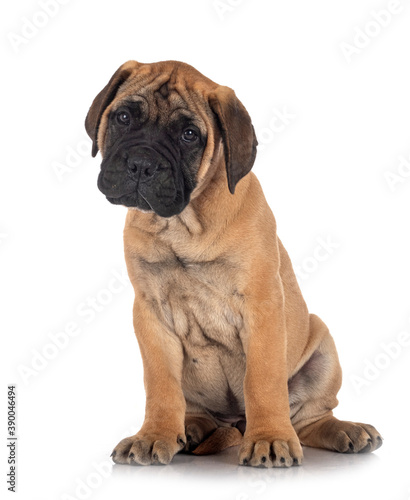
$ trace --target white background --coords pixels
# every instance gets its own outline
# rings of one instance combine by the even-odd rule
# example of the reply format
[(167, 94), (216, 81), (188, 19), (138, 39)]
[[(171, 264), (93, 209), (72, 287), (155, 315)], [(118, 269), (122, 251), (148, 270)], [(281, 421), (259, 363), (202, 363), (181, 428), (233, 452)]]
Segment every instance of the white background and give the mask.
[[(36, 500), (84, 498), (208, 498), (230, 500), (261, 499), (283, 494), (295, 498), (299, 494), (320, 498), (410, 498), (410, 479), (408, 472), (409, 345), (386, 355), (383, 346), (397, 341), (401, 332), (410, 332), (409, 280), (410, 276), (409, 198), (410, 190), (409, 166), (398, 169), (401, 157), (410, 161), (409, 4), (405, 1), (392, 4), (396, 12), (376, 25), (372, 12), (391, 7), (388, 1), (368, 0), (221, 1), (219, 11), (213, 1), (69, 1), (47, 17), (38, 0), (2, 2), (2, 57), (0, 231), (2, 374), (0, 427), (2, 472), (1, 495), (6, 492), (6, 384), (18, 384), (18, 498)], [(143, 420), (144, 396), (140, 356), (132, 327), (132, 289), (112, 273), (124, 273), (122, 230), (126, 209), (110, 205), (96, 187), (100, 157), (90, 158), (90, 141), (84, 136), (83, 123), (90, 104), (118, 66), (129, 59), (150, 62), (169, 59), (187, 61), (216, 82), (233, 87), (251, 115), (261, 144), (254, 168), (277, 220), (279, 234), (299, 272), (300, 284), (310, 310), (324, 318), (336, 340), (345, 377), (337, 417), (375, 424), (385, 438), (384, 446), (373, 455), (347, 456), (305, 448), (305, 466), (288, 470), (257, 470), (237, 466), (236, 449), (211, 457), (177, 456), (171, 465), (163, 467), (110, 466), (109, 454), (120, 439), (135, 432)], [(322, 240), (331, 240), (333, 247), (319, 263), (313, 259)], [(15, 42), (33, 21), (42, 25), (24, 41)], [(93, 297), (101, 298), (100, 310), (91, 316), (86, 300)], [(279, 111), (288, 115), (281, 131), (271, 131)], [(76, 336), (56, 335), (74, 322), (80, 330)], [(51, 347), (50, 334), (66, 342), (63, 348)], [(343, 51), (344, 43), (355, 48), (349, 62)], [(107, 287), (115, 285), (117, 292), (109, 295)], [(358, 29), (370, 32), (371, 38), (359, 34)]]

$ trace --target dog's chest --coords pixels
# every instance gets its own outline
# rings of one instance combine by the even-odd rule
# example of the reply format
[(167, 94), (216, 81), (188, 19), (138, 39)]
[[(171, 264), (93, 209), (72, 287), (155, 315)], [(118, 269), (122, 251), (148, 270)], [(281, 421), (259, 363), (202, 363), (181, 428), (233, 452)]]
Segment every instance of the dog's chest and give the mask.
[(212, 343), (220, 344), (228, 348), (232, 348), (243, 325), (242, 313), (243, 309), (243, 297), (238, 291), (235, 281), (236, 268), (225, 259), (203, 262), (189, 261), (174, 256), (162, 261), (150, 262), (143, 259), (139, 259), (139, 282), (152, 308), (166, 328), (176, 334), (182, 341), (200, 345)]
[(245, 357), (239, 333), (243, 327), (243, 319), (244, 297), (239, 293), (236, 279), (239, 270), (230, 262), (223, 258), (207, 262), (189, 261), (173, 256), (163, 261), (152, 263), (140, 259), (139, 283), (156, 315), (165, 327), (179, 338), (182, 344), (184, 354), (183, 389), (187, 399), (222, 415), (243, 414), (243, 402), (242, 387), (245, 368)]

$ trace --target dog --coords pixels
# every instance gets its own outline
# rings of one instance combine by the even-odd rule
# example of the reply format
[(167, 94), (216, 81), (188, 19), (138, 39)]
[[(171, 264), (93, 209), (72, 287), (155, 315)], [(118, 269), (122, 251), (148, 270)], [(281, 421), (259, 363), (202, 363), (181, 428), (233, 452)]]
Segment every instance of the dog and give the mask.
[(239, 445), (239, 464), (269, 467), (288, 467), (302, 464), (302, 445), (349, 453), (372, 452), (382, 445), (382, 437), (372, 425), (337, 420), (333, 415), (342, 378), (337, 352), (328, 328), (318, 316), (309, 313), (296, 279), (289, 256), (277, 235), (275, 220), (252, 168), (256, 157), (257, 141), (249, 114), (232, 89), (215, 83), (187, 64), (174, 61), (145, 64), (130, 60), (119, 68), (93, 102), (86, 117), (86, 129), (93, 142), (91, 155), (103, 155), (97, 186), (111, 203), (128, 207), (124, 232), (125, 257), (129, 276), (135, 292), (133, 322), (143, 361), (146, 396), (145, 420), (138, 434), (121, 440), (111, 455), (115, 464), (168, 464), (179, 451), (201, 454), (213, 453), (234, 445)]

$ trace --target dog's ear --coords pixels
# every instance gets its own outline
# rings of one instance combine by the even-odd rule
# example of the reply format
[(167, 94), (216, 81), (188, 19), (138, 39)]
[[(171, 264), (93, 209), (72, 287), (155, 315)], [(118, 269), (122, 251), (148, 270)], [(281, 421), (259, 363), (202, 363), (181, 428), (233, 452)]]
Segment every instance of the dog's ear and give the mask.
[(93, 141), (92, 152), (92, 156), (95, 157), (99, 149), (98, 142), (98, 131), (101, 118), (104, 111), (107, 107), (114, 99), (120, 87), (129, 77), (132, 73), (132, 72), (141, 64), (135, 61), (128, 61), (118, 68), (111, 78), (108, 83), (95, 98), (87, 114), (85, 122), (85, 126), (87, 133)]
[(229, 189), (232, 194), (234, 194), (236, 183), (252, 169), (256, 155), (256, 151), (257, 141), (253, 126), (249, 115), (246, 109), (236, 96), (233, 90), (228, 87), (220, 86), (210, 94), (208, 100), (210, 107), (216, 116), (221, 133), (224, 145), (225, 162)]

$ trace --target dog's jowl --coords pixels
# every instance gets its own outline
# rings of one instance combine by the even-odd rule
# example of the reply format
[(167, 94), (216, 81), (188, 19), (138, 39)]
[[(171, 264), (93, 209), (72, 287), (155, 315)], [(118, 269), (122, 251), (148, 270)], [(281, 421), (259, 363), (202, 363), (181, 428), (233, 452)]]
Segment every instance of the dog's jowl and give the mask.
[(334, 342), (326, 326), (318, 316), (309, 313), (297, 283), (289, 257), (277, 235), (275, 220), (256, 177), (251, 171), (256, 156), (257, 140), (247, 111), (231, 89), (214, 83), (187, 64), (171, 61), (149, 64), (129, 61), (119, 68), (93, 102), (86, 118), (86, 129), (93, 142), (93, 157), (100, 151), (103, 158), (97, 186), (111, 203), (129, 207), (124, 232), (125, 254), (129, 276), (135, 291), (133, 318), (143, 362), (146, 394), (146, 415), (141, 429), (136, 435), (123, 439), (111, 454), (115, 463), (141, 464), (168, 463), (180, 451), (206, 455), (240, 443), (239, 461), (242, 465), (285, 467), (302, 464), (302, 445), (324, 448), (344, 453), (371, 452), (382, 444), (381, 436), (372, 425), (337, 420), (333, 415), (341, 382), (341, 370)]

